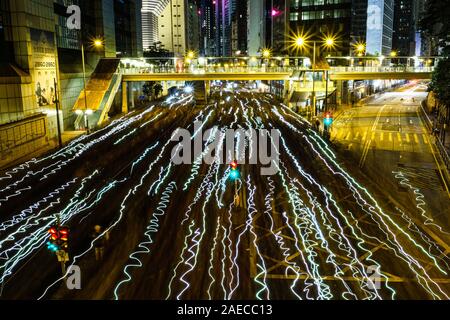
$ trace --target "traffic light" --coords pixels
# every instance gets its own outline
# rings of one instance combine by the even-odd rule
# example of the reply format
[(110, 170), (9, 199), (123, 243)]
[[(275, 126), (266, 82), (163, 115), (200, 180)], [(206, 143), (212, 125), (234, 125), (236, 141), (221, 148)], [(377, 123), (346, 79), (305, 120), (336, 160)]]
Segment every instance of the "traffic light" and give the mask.
[(239, 177), (238, 164), (235, 160), (231, 162), (230, 167), (231, 171), (229, 176), (231, 180), (237, 180)]
[(62, 249), (67, 249), (68, 245), (69, 228), (67, 227), (62, 227), (59, 229), (60, 243)]
[(48, 232), (50, 235), (49, 241), (47, 242), (47, 246), (48, 250), (53, 251), (51, 252), (56, 252), (60, 250), (59, 241), (59, 236), (58, 227), (56, 226), (52, 226), (48, 231)]
[(326, 112), (324, 116), (324, 125), (328, 127), (329, 126), (333, 123), (333, 118), (331, 113), (330, 112)]
[(55, 252), (59, 251), (63, 249), (67, 249), (68, 245), (69, 228), (67, 227), (63, 227), (53, 226), (47, 231), (50, 235), (47, 245), (48, 250)]

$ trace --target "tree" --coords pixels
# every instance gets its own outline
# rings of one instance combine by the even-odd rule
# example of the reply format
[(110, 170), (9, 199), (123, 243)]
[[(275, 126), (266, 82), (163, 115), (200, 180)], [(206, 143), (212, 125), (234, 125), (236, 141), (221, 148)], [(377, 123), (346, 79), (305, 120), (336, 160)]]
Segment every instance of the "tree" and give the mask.
[(439, 61), (434, 71), (432, 76), (432, 80), (429, 85), (428, 89), (434, 93), (435, 97), (439, 103), (443, 108), (438, 108), (438, 121), (437, 125), (439, 125), (441, 133), (441, 138), (445, 143), (445, 129), (444, 124), (449, 125), (450, 123), (450, 58), (447, 57)]
[(450, 0), (426, 0), (426, 6), (424, 14), (422, 18), (419, 23), (419, 27), (422, 33), (429, 37), (435, 37), (438, 41), (439, 45), (442, 49), (442, 54), (445, 56), (450, 56)]
[(419, 26), (422, 33), (428, 37), (437, 39), (443, 59), (439, 61), (433, 73), (432, 79), (428, 89), (433, 92), (438, 102), (438, 123), (435, 125), (440, 126), (441, 138), (445, 143), (445, 125), (449, 126), (450, 120), (450, 17), (450, 0), (427, 0), (423, 18), (419, 21)]
[(145, 84), (143, 86), (143, 91), (144, 95), (148, 97), (149, 101), (150, 100), (153, 98), (155, 83), (154, 81), (147, 81), (149, 82), (145, 82)]
[(436, 97), (444, 104), (448, 107), (450, 107), (450, 58), (445, 58), (439, 61), (433, 73), (431, 82), (429, 85), (429, 90), (433, 91)]
[(154, 87), (155, 96), (158, 97), (160, 97), (158, 96), (162, 93), (163, 89), (163, 88), (161, 84), (161, 82), (160, 84), (159, 82), (155, 84)]

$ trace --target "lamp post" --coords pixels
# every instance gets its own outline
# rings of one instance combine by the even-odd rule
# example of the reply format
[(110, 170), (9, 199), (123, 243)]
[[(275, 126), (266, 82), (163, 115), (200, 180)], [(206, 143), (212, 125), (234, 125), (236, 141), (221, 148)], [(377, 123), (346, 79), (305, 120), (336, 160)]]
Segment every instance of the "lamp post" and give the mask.
[[(85, 117), (85, 121), (87, 133), (89, 133), (89, 129), (88, 120), (86, 115), (89, 111), (90, 113), (88, 114), (92, 114), (92, 110), (88, 109), (87, 99), (86, 80), (86, 74), (85, 53), (84, 44), (81, 40), (82, 63), (83, 73), (83, 84), (84, 98), (85, 106), (84, 110)], [(103, 46), (103, 41), (100, 39), (94, 39), (92, 42), (92, 46), (96, 48), (99, 48)], [(79, 111), (78, 109), (75, 113), (80, 114), (84, 112), (80, 109), (81, 113), (77, 112)]]
[[(272, 54), (271, 50), (272, 49), (266, 48), (262, 50), (262, 57), (267, 60), (267, 68), (270, 68), (270, 59)], [(269, 81), (269, 88), (271, 94), (272, 92), (272, 81)], [(265, 62), (261, 63), (264, 64), (264, 63)]]
[(390, 54), (391, 60), (391, 64), (395, 66), (394, 59), (396, 56), (397, 58), (397, 52), (395, 51), (391, 51)]
[[(315, 80), (316, 58), (316, 45), (318, 42), (322, 42), (323, 46), (330, 48), (334, 46), (335, 42), (334, 38), (329, 36), (326, 37), (326, 38), (321, 41), (311, 41), (313, 44), (313, 62), (312, 66), (313, 74), (313, 78), (312, 99), (312, 111), (313, 117), (317, 116), (316, 99), (315, 84)], [(300, 36), (295, 39), (295, 46), (299, 48), (304, 48), (305, 44), (306, 46), (307, 41), (304, 37)]]

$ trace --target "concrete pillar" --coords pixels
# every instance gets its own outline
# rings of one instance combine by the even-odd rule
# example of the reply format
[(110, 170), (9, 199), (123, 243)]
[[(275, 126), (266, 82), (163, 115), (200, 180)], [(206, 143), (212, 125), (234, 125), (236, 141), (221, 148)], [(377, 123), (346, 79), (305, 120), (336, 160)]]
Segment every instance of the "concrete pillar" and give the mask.
[(284, 100), (285, 104), (288, 104), (289, 102), (290, 96), (289, 92), (290, 94), (291, 89), (290, 84), (290, 80), (284, 80), (284, 93), (282, 99)]
[(205, 81), (205, 102), (208, 103), (208, 99), (210, 92), (210, 81)]
[(290, 86), (290, 80), (284, 80), (284, 90), (285, 94), (283, 95), (288, 95), (291, 89)]
[(162, 93), (164, 95), (168, 95), (168, 81), (162, 81), (163, 90)]
[(127, 82), (123, 81), (122, 84), (122, 113), (128, 113), (128, 95)]
[(131, 104), (131, 109), (134, 110), (135, 108), (134, 90), (135, 86), (135, 82), (130, 82), (129, 87), (128, 94), (129, 92), (129, 100)]

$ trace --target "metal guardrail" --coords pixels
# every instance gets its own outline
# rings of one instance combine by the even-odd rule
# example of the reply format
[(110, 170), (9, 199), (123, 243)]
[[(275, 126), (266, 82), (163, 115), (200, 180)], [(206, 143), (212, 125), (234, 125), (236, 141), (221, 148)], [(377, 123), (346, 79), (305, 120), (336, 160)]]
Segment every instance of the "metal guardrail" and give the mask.
[[(16, 122), (2, 125), (0, 127), (0, 159), (12, 153), (14, 149), (26, 144), (45, 137), (47, 133), (46, 115), (42, 114), (38, 114), (29, 118), (22, 119)], [(34, 127), (34, 130), (30, 129)]]
[(441, 155), (447, 169), (450, 170), (450, 157), (446, 149), (442, 143), (439, 139), (435, 138), (436, 145)]
[[(433, 139), (437, 149), (447, 169), (450, 170), (450, 156), (445, 147), (439, 139), (433, 135)], [(427, 128), (430, 133), (433, 129), (433, 124), (427, 113), (425, 112), (424, 105), (424, 100), (419, 107), (420, 113), (420, 114), (425, 121), (424, 121)]]
[(417, 67), (395, 66), (389, 66), (367, 67), (363, 67), (358, 66), (354, 67), (331, 67), (330, 71), (331, 73), (336, 72), (334, 73), (341, 72), (393, 72), (397, 73), (408, 72), (412, 73), (427, 72), (425, 73), (433, 72), (434, 67)]
[[(209, 65), (180, 65), (176, 66), (171, 64), (153, 64), (137, 60), (134, 63), (130, 62), (120, 64), (119, 72), (123, 74), (137, 74), (160, 73), (193, 74), (218, 73), (289, 73), (293, 74), (296, 72), (322, 72), (326, 69), (313, 69), (302, 66), (270, 65), (235, 65), (231, 64)], [(378, 66), (374, 67), (362, 66), (356, 66), (352, 67), (346, 66), (341, 67), (331, 67), (328, 70), (330, 74), (341, 73), (349, 73), (353, 72), (358, 73), (377, 73), (381, 72), (408, 73), (429, 73), (433, 71), (435, 67), (418, 67), (396, 66)]]

